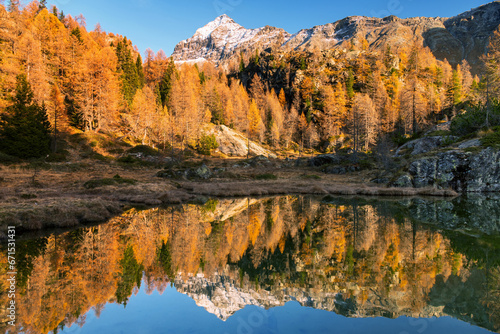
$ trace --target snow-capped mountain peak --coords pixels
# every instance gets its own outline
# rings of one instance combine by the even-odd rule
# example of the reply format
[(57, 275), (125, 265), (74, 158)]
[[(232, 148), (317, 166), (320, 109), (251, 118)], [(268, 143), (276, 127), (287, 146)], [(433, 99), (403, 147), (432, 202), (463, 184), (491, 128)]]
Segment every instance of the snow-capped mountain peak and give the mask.
[(235, 21), (225, 14), (223, 14), (203, 27), (197, 30), (193, 37), (196, 37), (200, 39), (208, 38), (211, 34), (219, 28), (223, 27), (227, 30), (236, 30), (245, 29), (240, 25), (234, 22)]
[(285, 30), (267, 26), (254, 29), (247, 29), (237, 23), (225, 14), (218, 17), (203, 27), (197, 30), (195, 34), (190, 38), (179, 43), (175, 48), (173, 56), (175, 60), (183, 62), (197, 60), (210, 60), (216, 62), (229, 58), (239, 53), (237, 51), (243, 49), (248, 50), (252, 50), (257, 47), (257, 43), (261, 48), (266, 48), (276, 44), (278, 35), (281, 35), (288, 39), (289, 35)]
[(479, 57), (487, 51), (488, 40), (500, 22), (500, 1), (495, 1), (451, 18), (435, 18), (419, 17), (402, 19), (392, 16), (381, 18), (351, 16), (335, 22), (304, 29), (292, 35), (282, 29), (268, 26), (254, 29), (246, 29), (226, 15), (222, 15), (196, 31), (194, 36), (179, 43), (172, 54), (176, 62), (196, 62), (209, 60), (219, 65), (231, 60), (237, 60), (241, 52), (248, 54), (269, 49), (277, 49), (283, 52), (328, 50), (340, 47), (346, 41), (357, 43), (362, 40), (367, 40), (370, 50), (383, 52), (389, 46), (396, 48), (410, 44), (415, 40), (423, 40), (423, 44), (429, 47), (438, 60), (446, 59), (453, 65), (459, 64), (465, 58), (474, 69), (480, 65)]

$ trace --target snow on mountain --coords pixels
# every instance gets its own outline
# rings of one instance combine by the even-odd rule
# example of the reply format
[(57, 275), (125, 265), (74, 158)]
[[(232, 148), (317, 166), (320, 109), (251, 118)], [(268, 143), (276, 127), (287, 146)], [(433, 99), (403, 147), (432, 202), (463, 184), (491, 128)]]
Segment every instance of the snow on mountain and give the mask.
[(207, 60), (218, 61), (227, 59), (236, 54), (238, 50), (252, 50), (258, 45), (264, 49), (275, 44), (280, 40), (280, 35), (283, 39), (288, 38), (289, 34), (282, 29), (267, 26), (255, 29), (247, 29), (238, 24), (226, 15), (221, 15), (211, 22), (196, 31), (192, 37), (179, 43), (176, 47), (172, 55), (175, 61), (183, 62), (195, 60)]
[(204, 308), (208, 311), (224, 321), (228, 319), (231, 315), (249, 305), (254, 305), (260, 307), (266, 308), (283, 305), (283, 303), (270, 293), (266, 291), (258, 293), (252, 289), (243, 289), (235, 284), (236, 283), (227, 277), (216, 275), (209, 279), (200, 273), (186, 281), (179, 279), (175, 279), (175, 285), (178, 291), (187, 295), (193, 299), (197, 305)]
[[(364, 305), (360, 305), (347, 298), (339, 291), (325, 291), (320, 288), (311, 289), (280, 285), (269, 289), (256, 289), (252, 282), (247, 282), (242, 285), (224, 274), (215, 274), (210, 277), (205, 277), (202, 273), (183, 280), (179, 275), (174, 284), (177, 290), (193, 299), (199, 307), (203, 307), (206, 311), (215, 315), (220, 319), (224, 321), (228, 320), (233, 314), (249, 305), (253, 305), (265, 309), (281, 306), (290, 301), (295, 301), (304, 306), (333, 312), (348, 317), (374, 317), (387, 316), (388, 314), (421, 317), (441, 316), (445, 315), (443, 305), (427, 305), (419, 312), (414, 312), (407, 304), (408, 300), (404, 299), (399, 291), (392, 293), (385, 299), (380, 300), (379, 296), (370, 296)], [(348, 283), (347, 286), (352, 290), (360, 289), (356, 284)], [(372, 289), (367, 289), (368, 294), (373, 294)]]
[(478, 65), (480, 56), (485, 52), (490, 36), (500, 23), (500, 1), (495, 1), (450, 18), (436, 18), (419, 17), (402, 19), (392, 16), (381, 18), (373, 18), (358, 16), (352, 16), (335, 22), (304, 29), (292, 35), (282, 29), (269, 26), (255, 29), (246, 29), (226, 15), (222, 15), (196, 31), (193, 37), (178, 43), (172, 55), (175, 61), (195, 63), (209, 60), (218, 64), (239, 56), (240, 52), (252, 53), (257, 50), (263, 51), (271, 47), (285, 51), (296, 50), (307, 51), (331, 49), (340, 46), (344, 41), (366, 39), (371, 49), (385, 50), (388, 45), (396, 47), (410, 44), (415, 39), (424, 41), (438, 59), (446, 59), (453, 65), (458, 64), (465, 58), (473, 67)]

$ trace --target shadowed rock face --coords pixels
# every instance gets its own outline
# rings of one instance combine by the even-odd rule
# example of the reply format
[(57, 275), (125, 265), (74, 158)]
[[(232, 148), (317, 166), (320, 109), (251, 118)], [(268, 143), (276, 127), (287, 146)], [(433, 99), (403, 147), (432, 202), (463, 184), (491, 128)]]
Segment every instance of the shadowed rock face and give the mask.
[(453, 65), (459, 64), (464, 58), (470, 63), (474, 72), (478, 71), (480, 64), (480, 56), (485, 53), (491, 35), (500, 23), (500, 2), (495, 1), (451, 18), (433, 18), (421, 17), (402, 19), (392, 16), (384, 18), (370, 18), (358, 16), (349, 17), (336, 22), (301, 30), (292, 35), (282, 29), (268, 26), (256, 29), (245, 29), (224, 14), (197, 31), (193, 37), (178, 44), (174, 51), (173, 56), (176, 61), (193, 61), (208, 60), (221, 63), (239, 55), (241, 51), (263, 50), (270, 47), (278, 47), (285, 51), (296, 50), (310, 51), (331, 49), (339, 46), (344, 41), (362, 37), (366, 38), (373, 50), (384, 50), (388, 45), (395, 46), (406, 45), (416, 38), (424, 41), (438, 59), (442, 60), (446, 59)]
[(447, 188), (451, 188), (456, 191), (469, 193), (488, 192), (496, 192), (500, 191), (500, 152), (492, 148), (487, 148), (478, 153), (466, 152), (459, 150), (445, 151), (429, 157), (424, 157), (416, 160), (411, 163), (408, 169), (410, 178), (413, 186), (419, 188), (430, 186), (436, 187), (442, 189)]
[(439, 47), (443, 47), (444, 43), (453, 41), (456, 46), (461, 46), (454, 49), (450, 48), (449, 52), (443, 52), (437, 49), (431, 48), (436, 56), (441, 59), (447, 57), (452, 64), (465, 59), (475, 68), (480, 65), (479, 58), (486, 51), (490, 36), (500, 23), (500, 2), (495, 1), (449, 19), (444, 22), (444, 26), (451, 37), (445, 40), (441, 43), (437, 43)]

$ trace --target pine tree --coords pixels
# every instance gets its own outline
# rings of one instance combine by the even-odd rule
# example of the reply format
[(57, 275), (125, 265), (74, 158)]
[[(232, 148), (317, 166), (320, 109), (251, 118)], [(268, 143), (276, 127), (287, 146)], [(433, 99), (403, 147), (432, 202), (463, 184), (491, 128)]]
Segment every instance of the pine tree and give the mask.
[(66, 121), (64, 113), (65, 106), (64, 105), (64, 97), (59, 88), (58, 84), (54, 83), (52, 87), (50, 95), (50, 99), (52, 103), (54, 112), (53, 117), (53, 127), (54, 135), (52, 143), (52, 151), (55, 152), (57, 151), (57, 140), (59, 129), (65, 125)]
[(20, 0), (10, 0), (8, 9), (10, 13), (19, 13), (20, 11), (21, 3), (20, 5)]
[(136, 63), (136, 69), (138, 77), (138, 88), (142, 88), (145, 84), (145, 78), (142, 61), (140, 54), (137, 56)]
[(6, 113), (0, 115), (0, 151), (15, 156), (22, 158), (37, 158), (45, 155), (50, 152), (50, 123), (47, 116), (45, 105), (40, 106), (33, 102), (33, 93), (25, 75), (19, 75), (17, 79), (16, 93), (13, 99), (14, 104), (7, 108)]
[(285, 109), (286, 109), (287, 105), (287, 102), (284, 90), (282, 87), (279, 93), (279, 97), (278, 98), (282, 108)]
[(261, 138), (264, 127), (257, 104), (255, 100), (252, 100), (252, 101), (250, 105), (248, 114), (249, 130), (249, 137), (256, 138)]
[(351, 101), (354, 96), (354, 75), (351, 69), (349, 69), (347, 82), (346, 83), (346, 90), (347, 96)]
[(47, 5), (47, 1), (45, 0), (40, 0), (39, 4), (39, 8), (38, 11), (40, 11), (47, 8), (46, 5)]
[(169, 103), (170, 98), (174, 80), (175, 80), (175, 75), (176, 71), (175, 64), (172, 58), (170, 60), (159, 85), (160, 95), (162, 103), (163, 106), (167, 106)]
[(460, 67), (458, 64), (457, 70), (454, 70), (453, 72), (451, 86), (451, 92), (450, 94), (453, 101), (453, 105), (455, 106), (459, 104), (462, 100), (462, 81)]
[[(129, 48), (127, 39), (124, 37), (123, 41), (118, 42), (116, 49), (116, 53), (118, 60), (118, 71), (120, 72), (121, 86), (121, 90), (124, 98), (127, 102), (129, 106), (132, 102), (136, 92), (141, 87), (141, 82), (140, 75), (138, 72), (138, 68), (137, 64), (133, 60), (132, 54)], [(142, 69), (142, 60), (141, 62), (141, 71)]]

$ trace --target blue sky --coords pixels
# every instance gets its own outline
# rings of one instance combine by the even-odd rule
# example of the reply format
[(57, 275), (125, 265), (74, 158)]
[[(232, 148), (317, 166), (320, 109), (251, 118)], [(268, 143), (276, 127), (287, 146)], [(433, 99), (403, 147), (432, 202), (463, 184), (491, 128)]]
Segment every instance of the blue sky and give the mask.
[(356, 15), (382, 17), (392, 14), (403, 18), (416, 16), (447, 17), (455, 15), (489, 2), (485, 0), (344, 0), (317, 1), (313, 0), (304, 1), (290, 0), (190, 0), (186, 1), (156, 0), (49, 0), (48, 4), (55, 5), (66, 14), (76, 15), (83, 14), (87, 22), (87, 29), (92, 30), (99, 21), (103, 30), (127, 36), (139, 49), (142, 55), (147, 47), (157, 51), (162, 48), (169, 56), (178, 42), (192, 36), (196, 30), (220, 15), (225, 13), (246, 28), (256, 28), (267, 25), (283, 28), (290, 33), (294, 33), (301, 29), (337, 21), (347, 16)]

